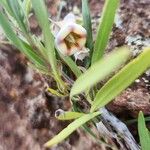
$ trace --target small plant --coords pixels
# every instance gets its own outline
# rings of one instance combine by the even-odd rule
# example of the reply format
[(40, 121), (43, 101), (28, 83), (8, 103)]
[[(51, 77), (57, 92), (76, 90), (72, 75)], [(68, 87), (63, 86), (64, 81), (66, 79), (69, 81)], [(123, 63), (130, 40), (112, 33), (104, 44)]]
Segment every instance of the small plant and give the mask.
[[(82, 4), (83, 26), (77, 23), (74, 15), (70, 14), (64, 18), (63, 22), (55, 22), (50, 19), (48, 15), (44, 0), (25, 0), (21, 1), (17, 0), (1, 0), (0, 4), (3, 9), (0, 13), (0, 24), (10, 42), (20, 50), (29, 59), (29, 65), (44, 75), (54, 80), (57, 86), (53, 87), (49, 87), (47, 90), (53, 95), (61, 98), (68, 96), (72, 107), (66, 112), (62, 110), (56, 111), (56, 117), (61, 120), (70, 120), (74, 119), (74, 121), (58, 134), (44, 145), (45, 147), (49, 147), (59, 143), (69, 136), (73, 131), (82, 126), (84, 130), (91, 134), (95, 139), (99, 140), (95, 133), (90, 129), (88, 125), (93, 125), (101, 119), (99, 117), (102, 113), (98, 110), (105, 106), (130, 85), (137, 78), (150, 67), (150, 48), (145, 48), (141, 54), (136, 58), (124, 65), (131, 56), (131, 52), (128, 47), (123, 47), (117, 48), (107, 55), (104, 55), (112, 28), (116, 11), (119, 4), (119, 0), (106, 0), (102, 14), (102, 18), (99, 26), (97, 30), (97, 35), (95, 40), (93, 40), (92, 33), (92, 27), (89, 8), (88, 5), (88, 0), (82, 0)], [(41, 36), (36, 36), (32, 34), (30, 30), (29, 19), (30, 13), (33, 9), (34, 12), (42, 32)], [(107, 78), (107, 82), (102, 86), (98, 85), (102, 81)], [(76, 60), (80, 59), (82, 67), (77, 65)], [(86, 109), (82, 110), (79, 104), (86, 105)], [(111, 73), (116, 73), (114, 76), (110, 77)]]

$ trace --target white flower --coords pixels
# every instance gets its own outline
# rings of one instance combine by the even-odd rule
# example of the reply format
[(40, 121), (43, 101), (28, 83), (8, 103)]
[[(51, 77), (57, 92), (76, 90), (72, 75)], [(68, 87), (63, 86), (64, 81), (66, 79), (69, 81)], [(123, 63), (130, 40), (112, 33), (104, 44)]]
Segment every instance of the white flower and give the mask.
[(52, 26), (53, 30), (53, 33), (55, 37), (55, 45), (58, 50), (64, 55), (72, 55), (78, 52), (81, 52), (83, 49), (85, 45), (86, 41), (86, 34), (87, 34), (85, 29), (80, 25), (76, 23), (75, 16), (71, 13), (65, 17), (63, 21), (59, 22), (57, 22)]

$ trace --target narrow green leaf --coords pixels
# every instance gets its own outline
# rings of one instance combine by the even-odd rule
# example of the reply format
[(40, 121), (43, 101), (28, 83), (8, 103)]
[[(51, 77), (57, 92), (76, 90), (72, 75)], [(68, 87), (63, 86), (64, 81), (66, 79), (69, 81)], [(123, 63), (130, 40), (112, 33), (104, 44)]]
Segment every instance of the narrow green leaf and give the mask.
[(23, 3), (24, 10), (26, 15), (27, 18), (31, 9), (31, 0), (24, 0)]
[(9, 7), (12, 13), (12, 18), (13, 16), (16, 20), (19, 26), (19, 29), (20, 27), (22, 31), (26, 36), (28, 32), (27, 30), (27, 27), (25, 23), (25, 18), (22, 8), (20, 6), (18, 1), (16, 0), (6, 0)]
[(50, 30), (50, 24), (48, 18), (48, 12), (46, 8), (45, 4), (43, 0), (31, 0), (33, 9), (34, 9), (36, 16), (43, 33), (44, 38), (44, 42), (46, 47), (47, 56), (52, 69), (52, 71), (56, 80), (58, 81), (62, 89), (63, 89), (65, 85), (64, 84), (64, 83), (61, 78), (58, 72), (57, 66), (57, 62), (55, 54), (54, 41), (53, 35), (52, 34)]
[(19, 39), (20, 40), (21, 48), (22, 49), (24, 54), (26, 55), (29, 60), (37, 66), (40, 67), (45, 68), (45, 62), (42, 57), (41, 57), (37, 54), (36, 54), (32, 48), (33, 47), (29, 47), (31, 46)]
[(47, 76), (53, 77), (51, 73), (50, 73), (46, 67), (46, 65), (40, 66), (29, 62), (28, 65), (30, 67), (40, 73)]
[(48, 89), (47, 87), (47, 91), (52, 94), (52, 95), (57, 96), (60, 98), (60, 97), (64, 97), (64, 95), (53, 89), (49, 87)]
[(129, 58), (130, 54), (130, 50), (126, 47), (122, 47), (117, 50), (112, 52), (108, 55), (94, 64), (83, 74), (76, 80), (71, 90), (70, 96), (72, 97), (73, 96), (80, 93), (81, 92), (92, 86), (98, 82), (102, 80), (108, 76), (109, 74), (113, 72), (119, 67)]
[(70, 124), (57, 135), (49, 141), (47, 143), (46, 142), (44, 146), (46, 147), (50, 147), (57, 144), (62, 141), (66, 138), (79, 127), (88, 121), (100, 114), (100, 112), (95, 112), (95, 113), (83, 115), (83, 116), (77, 119)]
[(92, 55), (93, 43), (92, 28), (91, 19), (89, 7), (88, 2), (88, 0), (82, 0), (82, 8), (83, 22), (85, 28), (87, 32), (87, 38), (86, 45), (88, 49), (89, 47), (90, 51), (90, 52)]
[(1, 11), (0, 13), (0, 24), (4, 31), (7, 37), (16, 47), (20, 48), (20, 41), (19, 40), (13, 31), (10, 25), (10, 22), (5, 18), (7, 18), (6, 15), (4, 15)]
[(32, 47), (35, 47), (35, 45), (32, 38), (31, 33), (28, 31), (30, 30), (29, 26), (29, 22), (27, 18), (28, 18), (25, 14), (25, 10), (23, 8), (23, 3), (22, 1), (14, 0), (5, 0), (5, 5), (3, 6), (5, 10), (5, 13), (7, 13), (7, 16), (8, 18), (11, 22), (13, 26), (21, 31), (20, 33), (19, 31), (19, 35), (20, 35), (27, 41), (29, 42)]
[(11, 15), (12, 15), (11, 9), (9, 7), (6, 1), (7, 0), (0, 0), (0, 4), (5, 10), (6, 11)]
[(63, 112), (65, 113), (58, 115), (60, 116), (56, 116), (57, 119), (60, 120), (70, 120), (79, 118), (84, 115), (86, 115), (84, 113), (76, 112)]
[(28, 45), (20, 40), (17, 36), (12, 29), (10, 25), (10, 22), (8, 21), (6, 16), (1, 12), (0, 13), (0, 24), (2, 27), (8, 39), (22, 52), (27, 56), (28, 59), (29, 57), (30, 61), (31, 61), (37, 65), (42, 66), (44, 65), (44, 63), (42, 59), (36, 54), (33, 52), (29, 45)]
[(70, 68), (77, 78), (78, 77), (82, 74), (82, 73), (78, 67), (72, 59), (68, 56), (64, 56), (63, 54), (59, 53), (59, 54), (61, 58)]
[(55, 56), (54, 43), (54, 39), (52, 34), (50, 30), (50, 25), (48, 19), (48, 14), (44, 1), (38, 0), (31, 0), (33, 9), (34, 9), (38, 22), (42, 30), (44, 38), (44, 42), (47, 50), (47, 54), (49, 58), (50, 64), (54, 67), (51, 67), (55, 70), (54, 68), (56, 68), (56, 60)]
[(102, 18), (98, 28), (97, 35), (94, 47), (94, 50), (92, 58), (92, 64), (102, 58), (102, 57), (104, 53), (104, 51), (107, 45), (112, 28), (114, 21), (116, 10), (117, 9), (119, 4), (119, 0), (105, 0), (105, 3), (102, 14)]
[(100, 89), (95, 98), (93, 104), (91, 108), (91, 112), (92, 112), (99, 108), (104, 106), (112, 100), (118, 95), (132, 83), (137, 78), (149, 67), (150, 67), (150, 48), (145, 48), (144, 50), (139, 56), (129, 63), (123, 68), (114, 76)]
[(138, 129), (140, 140), (141, 145), (142, 149), (143, 150), (149, 150), (150, 148), (150, 138), (148, 129), (146, 127), (144, 116), (142, 112), (140, 112), (138, 116)]

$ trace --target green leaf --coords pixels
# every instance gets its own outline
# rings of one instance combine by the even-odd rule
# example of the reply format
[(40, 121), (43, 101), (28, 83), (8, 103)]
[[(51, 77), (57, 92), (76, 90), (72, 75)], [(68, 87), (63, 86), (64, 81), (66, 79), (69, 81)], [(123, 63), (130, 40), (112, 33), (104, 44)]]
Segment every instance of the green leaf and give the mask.
[(83, 115), (83, 116), (77, 119), (70, 124), (57, 135), (49, 141), (47, 143), (46, 142), (44, 146), (46, 147), (50, 147), (57, 144), (62, 141), (66, 138), (79, 127), (88, 121), (100, 114), (100, 112), (95, 112), (95, 113)]
[(12, 15), (11, 9), (9, 7), (6, 1), (7, 0), (0, 0), (0, 4), (5, 10), (6, 11), (10, 14)]
[(50, 24), (48, 18), (48, 14), (45, 4), (43, 0), (31, 0), (33, 9), (34, 9), (36, 16), (43, 33), (45, 46), (46, 46), (46, 53), (50, 64), (52, 69), (53, 75), (54, 73), (55, 78), (59, 83), (62, 89), (64, 88), (64, 84), (58, 72), (57, 66), (57, 62), (55, 54), (54, 41), (53, 35), (52, 34), (50, 30)]
[(58, 115), (60, 116), (56, 116), (57, 119), (60, 120), (70, 120), (79, 118), (84, 115), (86, 115), (84, 113), (74, 112), (63, 112), (65, 113)]
[(47, 50), (46, 52), (49, 58), (50, 64), (54, 67), (52, 67), (53, 69), (56, 68), (55, 52), (54, 47), (54, 39), (52, 34), (50, 30), (50, 25), (48, 19), (48, 14), (44, 1), (38, 0), (31, 0), (33, 9), (34, 9), (35, 13), (36, 16), (39, 24), (42, 30), (44, 37), (44, 42)]
[(12, 13), (12, 18), (13, 16), (16, 20), (19, 26), (20, 29), (21, 27), (22, 32), (27, 36), (28, 31), (27, 28), (27, 27), (25, 23), (25, 18), (22, 8), (20, 6), (19, 1), (15, 0), (7, 0), (7, 3)]
[(0, 24), (2, 27), (8, 39), (22, 52), (27, 56), (28, 59), (29, 57), (29, 60), (37, 65), (42, 66), (44, 65), (44, 61), (35, 53), (32, 50), (29, 45), (28, 45), (19, 39), (12, 29), (11, 26), (10, 22), (8, 21), (6, 16), (1, 12), (0, 13)]
[(140, 140), (141, 145), (142, 149), (143, 150), (149, 150), (150, 148), (150, 138), (148, 129), (146, 127), (144, 116), (142, 112), (140, 111), (139, 115), (138, 116), (138, 129)]
[(92, 55), (93, 43), (92, 28), (91, 19), (89, 7), (88, 2), (88, 0), (82, 0), (82, 8), (83, 22), (85, 28), (87, 32), (87, 38), (86, 45), (88, 49), (89, 47), (90, 51), (90, 52)]
[(80, 93), (81, 92), (92, 86), (98, 82), (102, 80), (108, 76), (109, 74), (113, 72), (119, 67), (129, 58), (130, 54), (130, 50), (128, 48), (124, 47), (122, 47), (115, 51), (110, 53), (110, 54), (105, 57), (94, 64), (83, 74), (76, 80), (71, 90), (70, 96), (72, 97), (73, 96)]
[(50, 73), (46, 67), (46, 64), (45, 66), (41, 66), (28, 62), (28, 66), (40, 73), (47, 76), (53, 77), (51, 73)]
[(16, 47), (20, 48), (20, 42), (16, 35), (13, 31), (10, 25), (10, 22), (5, 18), (7, 18), (6, 15), (4, 15), (1, 11), (0, 13), (0, 24), (4, 31), (7, 37)]
[(104, 106), (112, 100), (118, 95), (132, 83), (137, 78), (149, 67), (150, 67), (150, 48), (145, 48), (144, 50), (139, 56), (129, 63), (123, 68), (114, 76), (100, 89), (95, 98), (93, 104), (91, 108), (91, 112), (92, 112), (99, 108)]
[(34, 45), (33, 41), (30, 31), (29, 33), (30, 28), (29, 27), (29, 23), (26, 15), (25, 14), (25, 10), (23, 8), (23, 3), (22, 1), (14, 0), (5, 0), (5, 5), (3, 5), (4, 8), (8, 18), (12, 23), (13, 26), (20, 31), (19, 34), (21, 36), (27, 41), (29, 42), (32, 47), (35, 47), (35, 43)]
[(51, 88), (47, 88), (47, 91), (53, 95), (56, 96), (60, 97), (64, 97), (65, 95), (62, 94), (55, 90)]
[(119, 0), (105, 0), (105, 3), (102, 14), (102, 18), (98, 28), (97, 35), (94, 47), (94, 50), (92, 58), (92, 64), (102, 58), (102, 57), (104, 53), (104, 51), (107, 45), (112, 28), (114, 21), (116, 10), (117, 9), (119, 4)]
[(24, 0), (23, 3), (24, 12), (25, 12), (26, 16), (27, 18), (29, 14), (31, 9), (31, 0)]
[(75, 63), (69, 56), (65, 56), (59, 52), (59, 54), (61, 58), (70, 68), (77, 78), (78, 77), (79, 77), (82, 73), (78, 67)]
[(21, 46), (21, 50), (22, 48), (23, 52), (27, 57), (30, 61), (39, 67), (45, 68), (45, 62), (42, 57), (41, 57), (37, 54), (36, 54), (32, 48), (33, 47), (29, 47), (31, 46), (29, 45), (21, 40), (20, 39)]

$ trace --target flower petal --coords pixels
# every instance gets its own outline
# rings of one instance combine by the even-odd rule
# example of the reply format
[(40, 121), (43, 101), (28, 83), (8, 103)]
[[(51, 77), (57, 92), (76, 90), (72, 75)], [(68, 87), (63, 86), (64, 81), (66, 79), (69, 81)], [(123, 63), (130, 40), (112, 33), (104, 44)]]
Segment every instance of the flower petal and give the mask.
[(80, 48), (80, 49), (84, 47), (86, 42), (86, 38), (84, 37), (83, 37), (79, 39), (78, 38), (77, 42)]
[(58, 34), (57, 33), (56, 39), (60, 41), (64, 39), (68, 34), (69, 36), (69, 34), (73, 29), (71, 25), (69, 24), (70, 25), (66, 24), (68, 25), (64, 25), (64, 27), (62, 27)]
[(86, 37), (87, 32), (86, 31), (81, 25), (74, 23), (72, 24), (73, 28), (73, 32), (82, 36)]
[(68, 55), (68, 50), (66, 45), (65, 42), (60, 42), (62, 43), (59, 42), (58, 44), (58, 42), (55, 38), (55, 45), (58, 50), (64, 55)]
[(76, 22), (75, 15), (72, 13), (68, 13), (70, 14), (66, 15), (63, 21), (65, 22), (63, 23), (67, 22), (65, 23), (70, 22)]

